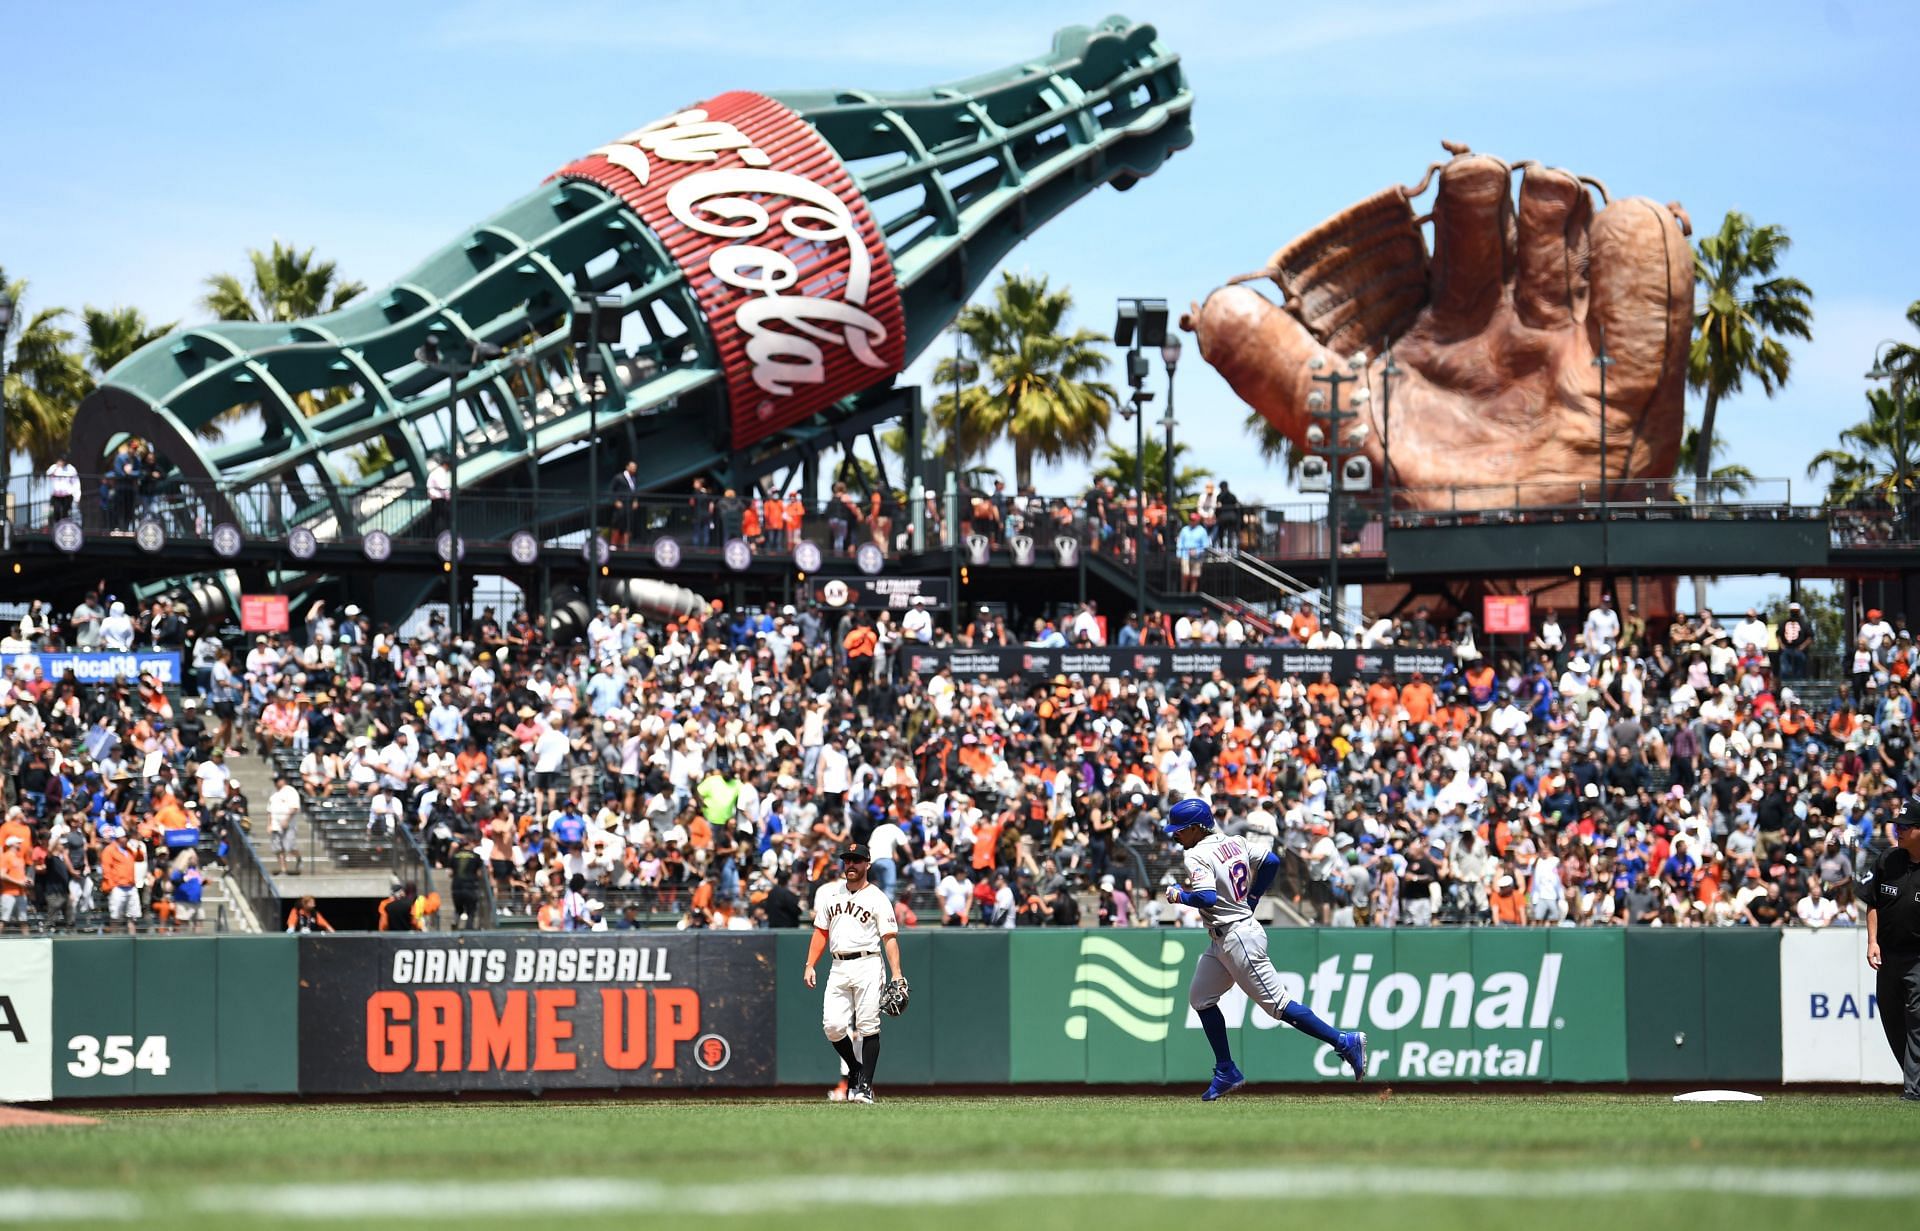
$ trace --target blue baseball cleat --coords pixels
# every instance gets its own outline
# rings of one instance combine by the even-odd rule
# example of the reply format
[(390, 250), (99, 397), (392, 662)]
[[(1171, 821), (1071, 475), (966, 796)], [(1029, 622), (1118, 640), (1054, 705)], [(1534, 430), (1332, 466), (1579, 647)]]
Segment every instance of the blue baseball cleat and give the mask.
[(1366, 1052), (1367, 1036), (1365, 1032), (1356, 1031), (1343, 1034), (1341, 1044), (1335, 1049), (1338, 1056), (1351, 1067), (1356, 1081), (1364, 1080), (1366, 1073)]
[(1223, 1068), (1217, 1067), (1214, 1071), (1211, 1083), (1202, 1096), (1202, 1101), (1215, 1101), (1240, 1088), (1246, 1083), (1246, 1079), (1237, 1066), (1230, 1063)]

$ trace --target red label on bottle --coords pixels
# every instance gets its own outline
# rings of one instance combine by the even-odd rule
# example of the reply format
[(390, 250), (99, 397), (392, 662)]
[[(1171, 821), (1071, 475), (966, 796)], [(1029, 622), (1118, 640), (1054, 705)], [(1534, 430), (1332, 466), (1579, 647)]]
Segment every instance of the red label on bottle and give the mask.
[(898, 372), (905, 363), (903, 314), (887, 247), (853, 179), (833, 149), (794, 111), (757, 93), (729, 92), (593, 150), (555, 175), (594, 182), (621, 197), (656, 235), (686, 274), (705, 316), (728, 383), (733, 447), (744, 447)]

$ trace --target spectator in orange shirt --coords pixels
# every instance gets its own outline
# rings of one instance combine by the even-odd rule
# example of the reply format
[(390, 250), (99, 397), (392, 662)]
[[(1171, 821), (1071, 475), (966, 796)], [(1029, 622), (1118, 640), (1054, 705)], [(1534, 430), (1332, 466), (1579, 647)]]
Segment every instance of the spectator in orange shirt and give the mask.
[(1332, 681), (1329, 673), (1323, 672), (1318, 680), (1307, 686), (1306, 696), (1310, 706), (1338, 706), (1340, 694), (1338, 688)]
[(878, 641), (877, 635), (871, 625), (863, 617), (850, 629), (843, 642), (849, 676), (856, 681), (863, 681), (869, 678)]
[(31, 848), (32, 832), (20, 807), (14, 806), (8, 810), (7, 817), (4, 823), (0, 823), (0, 847), (11, 839), (18, 838), (23, 846)]
[(102, 854), (102, 883), (109, 891), (109, 921), (125, 921), (128, 934), (133, 935), (142, 910), (136, 886), (136, 862), (141, 854), (131, 849), (125, 830), (120, 829)]
[(1525, 907), (1525, 896), (1513, 874), (1502, 874), (1488, 893), (1493, 922), (1497, 925), (1520, 926), (1523, 922)]
[(1384, 720), (1390, 718), (1400, 701), (1400, 693), (1386, 674), (1381, 674), (1365, 693), (1365, 703), (1368, 711), (1374, 718)]
[(23, 839), (16, 835), (8, 835), (0, 845), (0, 930), (9, 922), (16, 922), (22, 935), (28, 932), (28, 896), (29, 882), (27, 870), (26, 848)]
[(1409, 722), (1417, 726), (1428, 721), (1434, 709), (1435, 695), (1431, 685), (1427, 683), (1422, 672), (1413, 671), (1410, 682), (1400, 691), (1399, 702), (1406, 709)]

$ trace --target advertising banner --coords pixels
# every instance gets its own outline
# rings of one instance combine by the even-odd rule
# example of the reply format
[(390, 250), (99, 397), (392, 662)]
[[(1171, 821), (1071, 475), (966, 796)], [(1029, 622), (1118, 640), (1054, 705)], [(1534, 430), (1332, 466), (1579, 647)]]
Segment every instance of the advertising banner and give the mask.
[(1276, 677), (1295, 676), (1312, 681), (1324, 673), (1339, 681), (1384, 673), (1405, 679), (1417, 670), (1438, 677), (1454, 659), (1440, 650), (1315, 650), (1274, 648), (1108, 647), (1089, 649), (1045, 649), (1029, 647), (938, 648), (912, 647), (902, 650), (906, 669), (925, 676), (947, 665), (959, 677), (1046, 676), (1057, 674), (1154, 676), (1162, 679), (1187, 675), (1210, 678), (1217, 670), (1230, 679), (1242, 679), (1264, 671)]
[[(1269, 931), (1270, 950), (1284, 997), (1301, 1001), (1341, 1029), (1365, 1029), (1370, 1035), (1370, 1076), (1383, 1081), (1625, 1081), (1627, 1074), (1624, 943), (1620, 933), (1560, 930), (1274, 930)], [(1146, 1082), (1204, 1077), (1212, 1062), (1187, 992), (1195, 961), (1211, 941), (1205, 932), (1184, 929), (1013, 934), (1010, 973), (1015, 987), (1056, 989), (1030, 998), (1011, 1022), (1013, 1081)], [(1220, 1003), (1244, 1069), (1266, 1082), (1313, 1082), (1349, 1079), (1330, 1050), (1274, 1019), (1234, 988)]]
[(243, 632), (254, 633), (275, 633), (289, 631), (289, 600), (287, 596), (268, 594), (242, 594), (241, 599), (241, 627)]
[(644, 1086), (767, 1086), (775, 1082), (774, 934), (743, 935), (620, 933), (513, 936), (497, 934), (404, 938), (308, 936), (300, 938), (300, 1087), (303, 1092), (502, 1090)]
[(1528, 634), (1531, 628), (1531, 597), (1526, 595), (1485, 595), (1483, 599), (1483, 630), (1490, 634)]
[(51, 1082), (53, 1025), (52, 1004), (53, 941), (45, 939), (4, 941), (4, 961), (0, 961), (0, 1103), (46, 1101), (52, 1098)]
[(45, 678), (57, 681), (70, 671), (80, 683), (97, 683), (118, 680), (132, 680), (143, 674), (148, 674), (161, 684), (176, 685), (181, 682), (181, 656), (178, 652), (139, 651), (126, 653), (106, 652), (68, 652), (33, 654), (0, 654), (0, 669), (12, 675), (23, 659), (39, 663)]
[(951, 584), (948, 578), (861, 576), (810, 579), (808, 584), (816, 604), (831, 609), (882, 610), (904, 611), (916, 607), (944, 611), (951, 606)]
[(1848, 1082), (1899, 1084), (1902, 1076), (1884, 1036), (1876, 993), (1876, 974), (1867, 965), (1864, 927), (1819, 930), (1793, 929), (1783, 933), (1780, 950), (1781, 1078), (1784, 1082)]

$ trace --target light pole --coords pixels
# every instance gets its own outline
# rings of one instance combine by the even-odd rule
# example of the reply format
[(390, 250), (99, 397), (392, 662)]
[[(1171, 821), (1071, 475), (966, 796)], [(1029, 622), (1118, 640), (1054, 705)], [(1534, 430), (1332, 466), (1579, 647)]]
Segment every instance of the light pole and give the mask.
[(1164, 347), (1167, 342), (1168, 305), (1165, 299), (1126, 297), (1117, 301), (1114, 343), (1127, 349), (1126, 361), (1128, 382), (1132, 390), (1129, 407), (1122, 410), (1122, 415), (1133, 419), (1136, 427), (1134, 498), (1135, 504), (1135, 587), (1136, 612), (1144, 632), (1147, 623), (1145, 558), (1146, 540), (1144, 477), (1144, 409), (1154, 395), (1143, 387), (1149, 373), (1149, 363), (1142, 348)]
[(952, 633), (957, 637), (963, 625), (960, 586), (960, 492), (959, 487), (963, 368), (964, 362), (962, 347), (964, 336), (957, 327), (955, 331), (954, 381), (953, 402), (947, 436), (948, 465), (945, 485), (947, 510), (945, 538), (949, 556), (949, 579), (952, 598), (950, 612)]
[[(1348, 363), (1353, 374), (1324, 371), (1326, 361), (1317, 354), (1308, 361), (1312, 381), (1327, 386), (1327, 393), (1317, 389), (1308, 394), (1307, 409), (1312, 418), (1326, 421), (1324, 429), (1317, 423), (1308, 428), (1308, 444), (1329, 462), (1328, 511), (1329, 555), (1326, 587), (1329, 625), (1337, 635), (1339, 629), (1340, 607), (1339, 565), (1340, 553), (1340, 495), (1347, 481), (1347, 460), (1363, 451), (1358, 444), (1348, 444), (1343, 428), (1346, 420), (1356, 417), (1356, 412), (1340, 404), (1340, 385), (1360, 381), (1365, 365), (1363, 354), (1355, 354)], [(1371, 486), (1369, 475), (1365, 486)]]
[[(1591, 362), (1599, 371), (1600, 514), (1602, 534), (1602, 549), (1603, 587), (1606, 583), (1605, 572), (1610, 569), (1610, 528), (1608, 502), (1610, 476), (1608, 450), (1607, 371), (1615, 362), (1607, 350), (1604, 326), (1599, 328), (1599, 351)], [(1701, 499), (1701, 493), (1695, 492), (1696, 503)]]
[(1390, 344), (1382, 341), (1386, 362), (1381, 372), (1382, 382), (1381, 427), (1383, 462), (1383, 514), (1382, 525), (1383, 543), (1390, 532), (1393, 507), (1393, 471), (1391, 462), (1390, 419), (1392, 381), (1403, 373), (1397, 366)]
[(1901, 539), (1905, 540), (1908, 498), (1908, 463), (1906, 433), (1907, 411), (1905, 401), (1907, 374), (1905, 367), (1894, 373), (1885, 366), (1883, 356), (1887, 347), (1901, 345), (1891, 339), (1883, 339), (1876, 347), (1871, 368), (1864, 377), (1871, 382), (1889, 381), (1894, 413), (1896, 450), (1894, 500), (1894, 526)]
[(577, 362), (587, 386), (589, 417), (587, 513), (587, 535), (582, 549), (586, 572), (585, 594), (589, 620), (597, 616), (600, 574), (602, 567), (598, 537), (598, 453), (598, 409), (607, 371), (604, 347), (621, 341), (622, 302), (619, 296), (604, 295), (574, 301), (570, 340), (576, 351)]
[(1183, 347), (1178, 332), (1168, 333), (1160, 349), (1167, 377), (1167, 402), (1165, 415), (1161, 422), (1165, 432), (1165, 441), (1163, 449), (1163, 496), (1167, 503), (1171, 517), (1174, 494), (1174, 435), (1175, 421), (1174, 378)]
[(447, 357), (441, 352), (439, 335), (430, 334), (414, 354), (423, 367), (446, 376), (449, 388), (447, 401), (448, 431), (446, 446), (448, 477), (448, 546), (446, 566), (449, 577), (449, 622), (451, 637), (458, 642), (464, 626), (461, 596), (461, 543), (458, 520), (458, 496), (459, 432), (457, 420), (458, 380), (491, 359), (500, 358), (506, 351), (498, 345), (477, 340), (473, 342), (465, 359)]
[(5, 347), (15, 307), (13, 300), (0, 288), (0, 522), (10, 518), (9, 503), (11, 474), (9, 444), (7, 433), (7, 409), (5, 395), (6, 360)]

